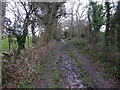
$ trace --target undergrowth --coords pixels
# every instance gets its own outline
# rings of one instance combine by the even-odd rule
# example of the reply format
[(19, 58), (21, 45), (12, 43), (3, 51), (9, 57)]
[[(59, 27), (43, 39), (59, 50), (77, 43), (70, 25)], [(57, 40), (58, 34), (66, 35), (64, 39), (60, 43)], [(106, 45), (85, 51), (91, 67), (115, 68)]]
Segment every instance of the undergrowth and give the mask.
[(105, 46), (103, 41), (99, 41), (101, 42), (94, 44), (96, 45), (92, 45), (88, 43), (87, 39), (83, 38), (76, 38), (71, 40), (68, 42), (68, 43), (73, 45), (77, 47), (80, 52), (86, 53), (90, 55), (90, 56), (96, 60), (101, 62), (107, 69), (107, 72), (112, 73), (112, 75), (116, 77), (118, 79), (120, 79), (120, 72), (119, 70), (120, 66), (118, 65), (120, 62), (118, 59), (118, 56), (114, 53), (116, 53), (116, 51), (114, 47), (115, 46), (111, 47), (111, 50), (107, 56), (105, 50), (104, 46)]
[(42, 64), (44, 64), (45, 57), (46, 57), (55, 46), (55, 44), (57, 42), (54, 42), (53, 41), (49, 43), (45, 46), (38, 47), (34, 47), (30, 49), (26, 49), (25, 51), (22, 51), (20, 55), (15, 58), (11, 58), (13, 57), (6, 58), (2, 60), (2, 87), (5, 88), (9, 87), (10, 88), (27, 88), (29, 87), (34, 88), (34, 86), (28, 86), (34, 82), (34, 80), (37, 80), (39, 75), (42, 71), (43, 69)]

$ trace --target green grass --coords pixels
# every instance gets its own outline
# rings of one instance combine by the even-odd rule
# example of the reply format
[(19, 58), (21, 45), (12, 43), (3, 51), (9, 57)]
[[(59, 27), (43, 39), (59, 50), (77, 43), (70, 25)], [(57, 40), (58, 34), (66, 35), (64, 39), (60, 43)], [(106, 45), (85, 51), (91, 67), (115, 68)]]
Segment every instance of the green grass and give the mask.
[(2, 41), (2, 52), (8, 52), (8, 38), (4, 38)]
[[(3, 36), (2, 45), (2, 52), (8, 52), (8, 47), (9, 49), (8, 44), (8, 37), (7, 36)], [(33, 37), (29, 36), (29, 41), (27, 36), (26, 41), (25, 45), (27, 49), (28, 47), (28, 42), (30, 47), (32, 43), (32, 38)], [(17, 48), (17, 40), (18, 39), (14, 38), (14, 42), (13, 46), (16, 51)]]
[(57, 68), (56, 72), (55, 73), (53, 81), (54, 83), (53, 87), (55, 88), (59, 88), (57, 87), (62, 88), (62, 86), (58, 84), (60, 84), (60, 82), (62, 82), (61, 76), (59, 75), (61, 75), (61, 71), (60, 68)]
[(54, 80), (55, 85), (56, 84), (61, 81), (60, 73), (58, 71), (55, 75)]
[(56, 84), (60, 82), (61, 82), (61, 75), (60, 77), (61, 73), (61, 70), (59, 66), (58, 65), (56, 72), (55, 70), (54, 82)]
[(77, 67), (81, 67), (82, 65), (83, 64), (79, 61), (81, 60), (76, 60), (76, 63)]
[(16, 87), (21, 88), (35, 88), (35, 86), (26, 86), (32, 83), (32, 80), (26, 79), (28, 80), (26, 80), (22, 82), (22, 81), (18, 83), (18, 86)]
[(67, 52), (71, 57), (75, 59), (77, 67), (80, 67), (82, 64), (78, 58), (77, 60), (77, 57), (73, 52), (72, 50), (68, 50)]
[(76, 59), (76, 55), (71, 51), (73, 50), (67, 50), (67, 52), (72, 58)]
[(57, 87), (62, 88), (64, 87), (61, 85), (60, 85), (62, 81), (61, 76), (61, 70), (59, 65), (60, 65), (62, 61), (60, 57), (58, 60), (59, 64), (57, 66), (54, 77), (53, 81), (54, 83), (54, 88), (59, 88)]
[(30, 47), (32, 44), (32, 36), (27, 37), (29, 36), (27, 36), (25, 46), (26, 44), (26, 48), (28, 48), (28, 44)]
[(85, 84), (90, 87), (91, 86), (94, 84), (90, 81), (89, 77), (85, 77), (87, 76), (83, 77), (82, 76), (82, 80), (84, 80)]

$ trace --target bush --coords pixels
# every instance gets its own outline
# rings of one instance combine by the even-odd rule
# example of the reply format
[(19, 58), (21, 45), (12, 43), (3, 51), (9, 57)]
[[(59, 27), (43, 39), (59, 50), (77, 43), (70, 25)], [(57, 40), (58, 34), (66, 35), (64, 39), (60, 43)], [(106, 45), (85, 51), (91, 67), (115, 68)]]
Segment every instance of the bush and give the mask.
[(72, 39), (70, 42), (74, 45), (82, 47), (86, 46), (87, 44), (86, 40), (82, 38), (75, 38), (77, 39)]

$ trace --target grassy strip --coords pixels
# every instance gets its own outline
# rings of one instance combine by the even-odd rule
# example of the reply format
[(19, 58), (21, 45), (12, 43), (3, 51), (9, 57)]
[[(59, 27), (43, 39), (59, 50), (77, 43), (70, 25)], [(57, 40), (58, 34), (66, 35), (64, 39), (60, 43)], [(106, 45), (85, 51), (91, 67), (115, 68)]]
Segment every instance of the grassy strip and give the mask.
[(27, 79), (27, 80), (19, 82), (17, 88), (35, 88), (35, 86), (27, 86), (27, 85), (32, 83), (32, 79)]
[(82, 79), (85, 83), (85, 85), (89, 87), (93, 85), (93, 83), (92, 83), (88, 74), (85, 70), (82, 65), (82, 62), (77, 58), (76, 54), (74, 54), (72, 50), (68, 50), (67, 52), (71, 57), (75, 59), (76, 65), (79, 69), (80, 71), (81, 73), (82, 71), (82, 76), (81, 74)]
[(59, 57), (57, 66), (56, 71), (54, 77), (53, 83), (54, 81), (54, 86), (52, 87), (57, 88), (60, 87), (58, 88), (63, 88), (63, 86), (61, 84), (62, 80), (61, 77), (61, 72), (60, 65), (62, 60), (61, 60)]
[(56, 71), (56, 73), (54, 79), (54, 83), (56, 84), (61, 81), (61, 76), (60, 78), (61, 71), (59, 67)]

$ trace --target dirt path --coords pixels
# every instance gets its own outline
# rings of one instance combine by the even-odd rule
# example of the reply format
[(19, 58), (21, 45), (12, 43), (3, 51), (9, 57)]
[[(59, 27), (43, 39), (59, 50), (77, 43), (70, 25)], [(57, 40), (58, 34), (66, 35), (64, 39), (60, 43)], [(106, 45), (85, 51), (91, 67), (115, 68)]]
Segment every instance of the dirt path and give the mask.
[(68, 88), (85, 88), (85, 87), (82, 80), (81, 79), (79, 74), (79, 70), (76, 66), (75, 60), (72, 59), (74, 58), (70, 58), (72, 57), (68, 55), (66, 49), (66, 48), (64, 45), (61, 49), (60, 47), (60, 54), (62, 61), (62, 68), (61, 66), (62, 70), (63, 73), (62, 74), (62, 79), (64, 79), (64, 86)]
[[(79, 88), (91, 87), (94, 88), (113, 88), (114, 86), (113, 84), (115, 83), (109, 78), (106, 79), (105, 77), (104, 68), (100, 67), (101, 66), (96, 63), (92, 63), (88, 58), (85, 58), (79, 54), (75, 48), (67, 46), (64, 46), (61, 48), (60, 49), (61, 54), (60, 54), (62, 58), (62, 66), (63, 74), (63, 78), (65, 78), (65, 80), (64, 80), (66, 84), (65, 86), (67, 87), (70, 86), (68, 87)], [(83, 81), (82, 78), (83, 78), (81, 73), (82, 73), (76, 65), (74, 58), (73, 58), (69, 55), (68, 55), (67, 51), (70, 50), (75, 54), (77, 59), (82, 63), (82, 67), (84, 70), (85, 71), (86, 71), (89, 76), (90, 80), (88, 81), (92, 82), (92, 85), (91, 86), (87, 86), (85, 82), (85, 78)], [(86, 78), (88, 77), (83, 77)]]
[(113, 82), (105, 78), (104, 68), (100, 67), (101, 66), (96, 63), (93, 63), (87, 59), (81, 56), (77, 51), (77, 50), (74, 49), (73, 52), (77, 55), (78, 59), (83, 63), (84, 70), (85, 69), (90, 76), (90, 78), (93, 83), (93, 87), (98, 88), (113, 88), (114, 87)]
[(59, 44), (58, 42), (58, 46), (55, 51), (55, 52), (51, 54), (51, 58), (48, 57), (48, 61), (46, 63), (44, 71), (41, 74), (39, 80), (33, 85), (38, 88), (45, 88), (43, 87), (52, 88), (58, 87), (65, 88), (88, 88), (85, 82), (87, 81), (87, 83), (89, 82), (87, 78), (89, 77), (84, 77), (84, 80), (83, 77), (84, 76), (83, 73), (79, 70), (81, 69), (76, 66), (76, 62), (75, 59), (70, 56), (67, 52), (68, 50), (72, 50), (72, 51), (76, 56), (77, 60), (81, 60), (80, 61), (82, 64), (82, 69), (83, 69), (87, 72), (87, 76), (89, 76), (90, 80), (92, 83), (92, 85), (88, 87), (98, 88), (112, 88), (113, 86), (114, 85), (104, 78), (103, 72), (101, 68), (94, 66), (92, 66), (90, 61), (80, 55), (75, 48), (70, 47), (61, 42)]

